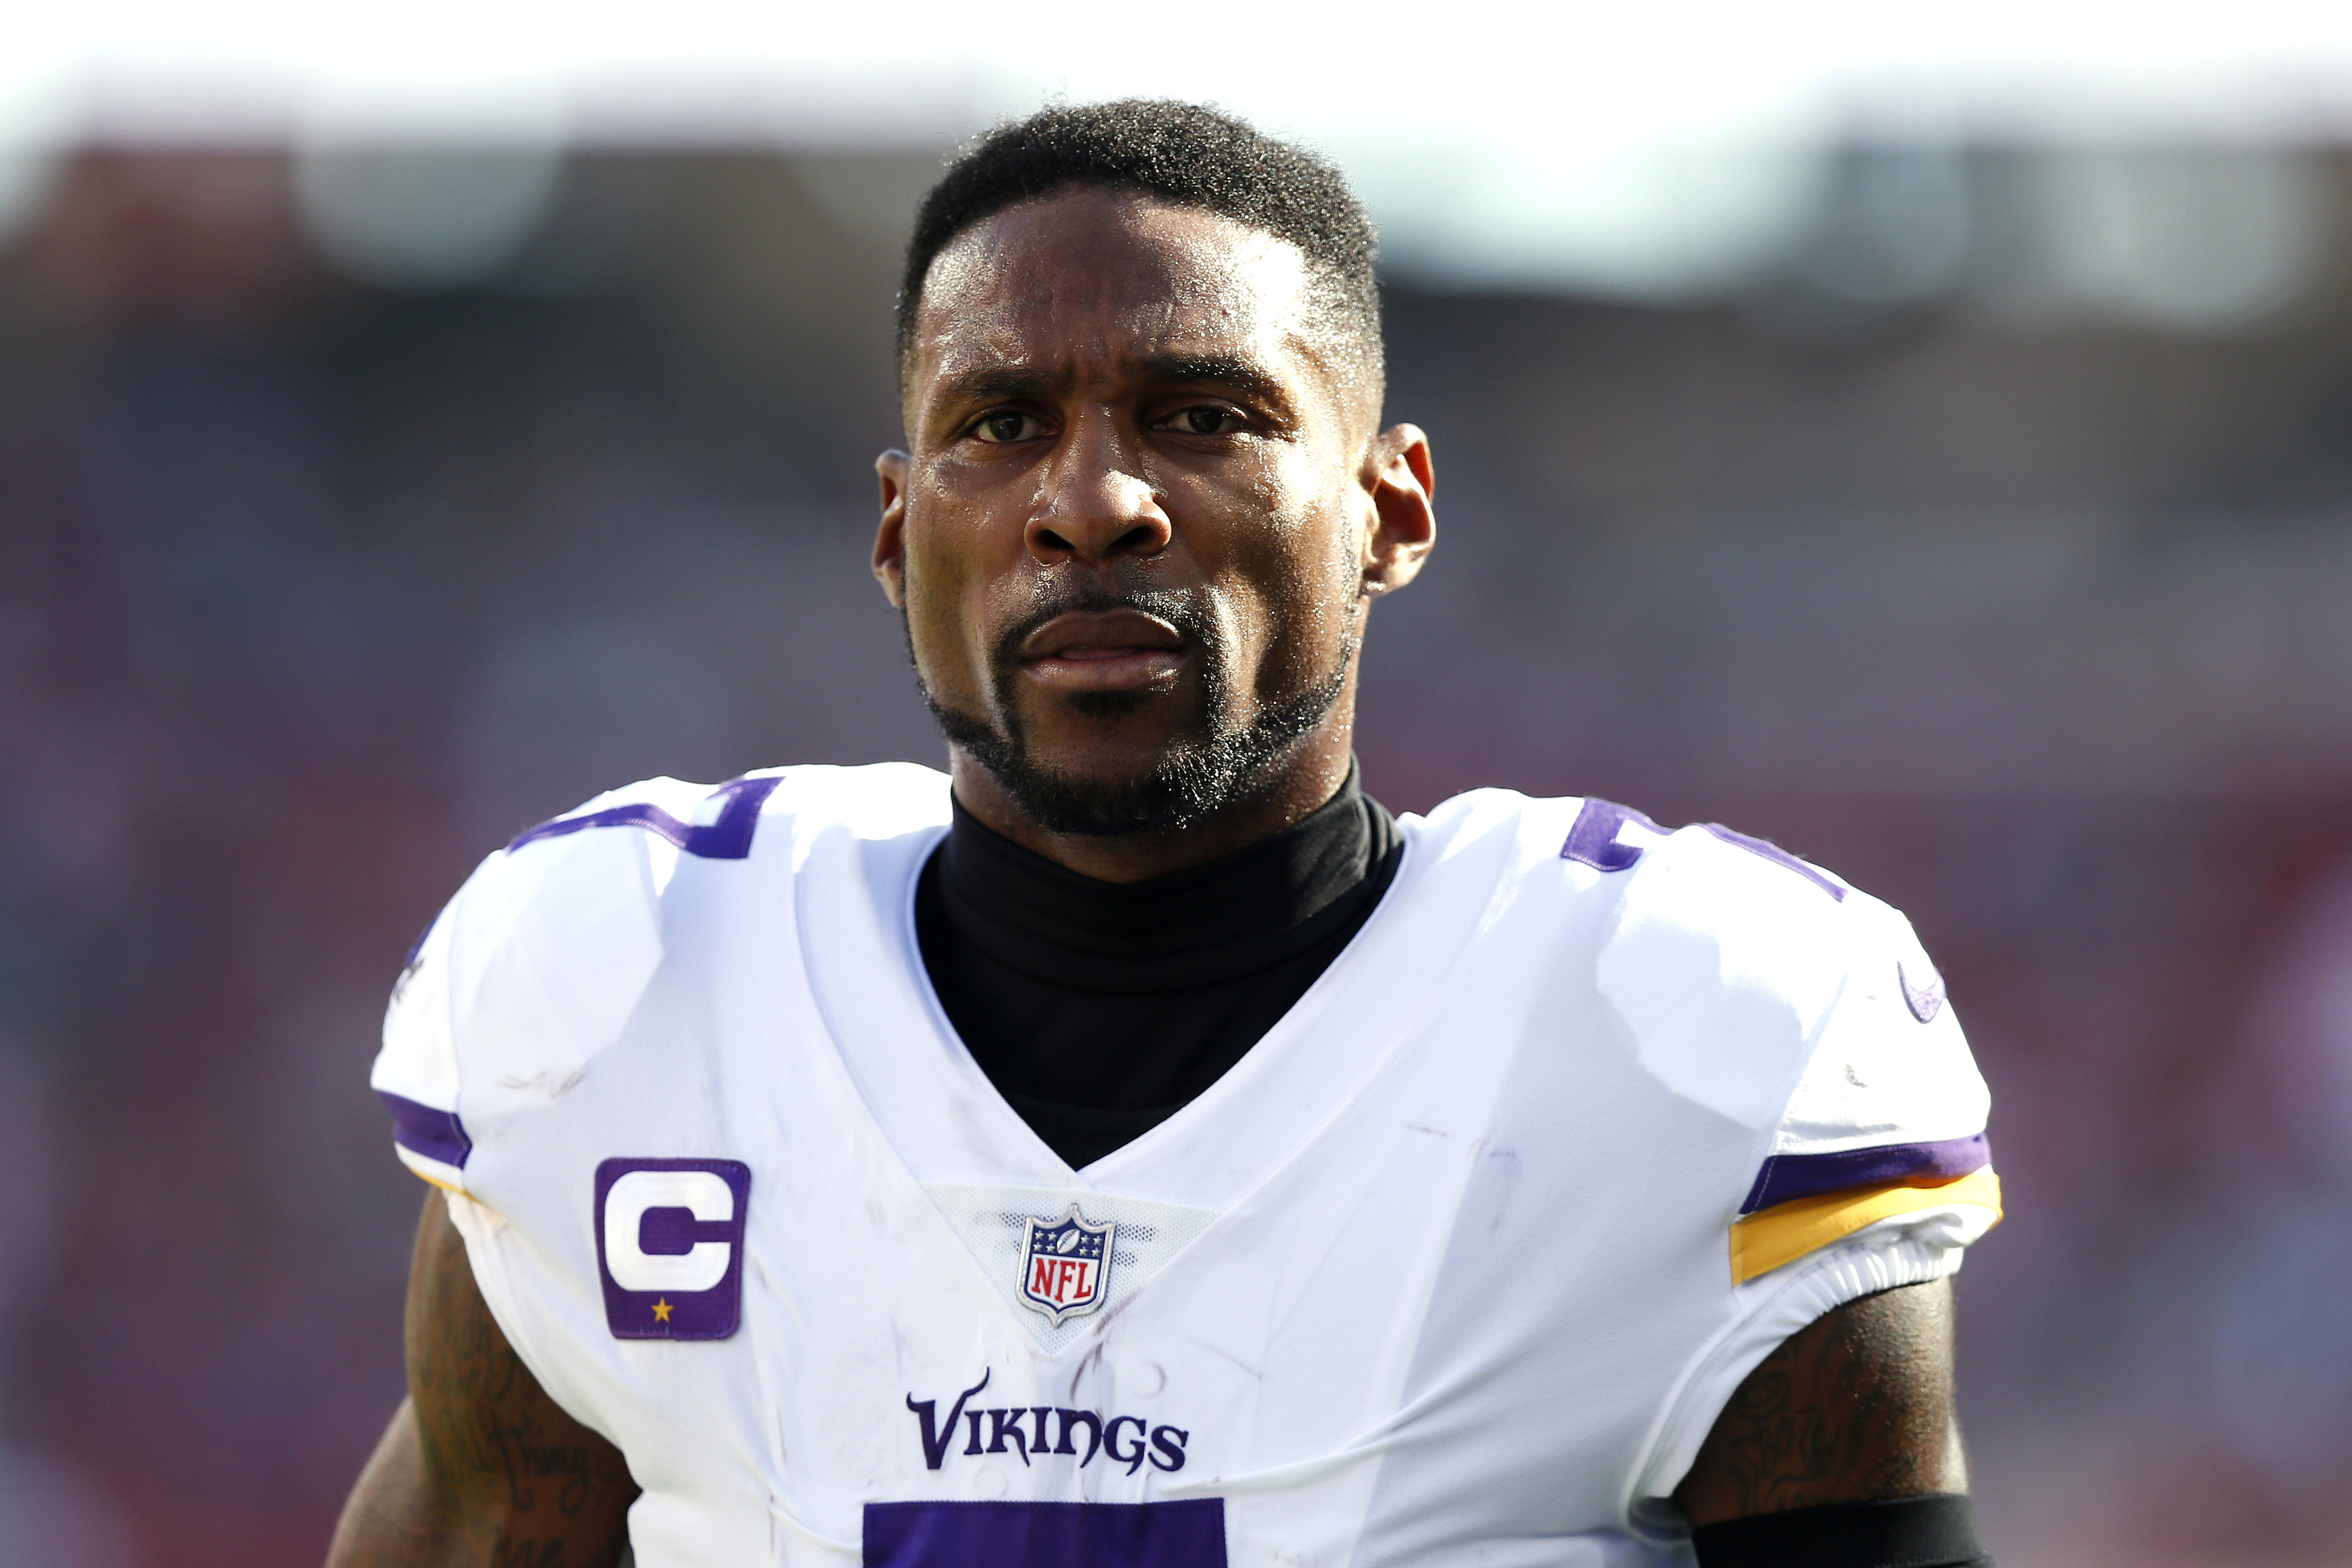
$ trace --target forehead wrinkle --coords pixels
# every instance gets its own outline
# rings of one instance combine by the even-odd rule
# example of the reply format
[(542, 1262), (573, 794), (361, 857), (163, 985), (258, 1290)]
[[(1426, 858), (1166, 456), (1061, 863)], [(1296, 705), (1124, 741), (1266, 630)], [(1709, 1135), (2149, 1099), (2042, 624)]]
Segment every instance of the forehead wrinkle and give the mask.
[[(1187, 331), (1162, 341), (1123, 345), (1096, 333), (1087, 342), (1066, 342), (1051, 360), (1043, 362), (1008, 348), (1004, 359), (990, 359), (986, 343), (968, 349), (951, 344), (930, 379), (929, 399), (935, 405), (957, 405), (996, 398), (1050, 398), (1081, 386), (1098, 387), (1132, 384), (1159, 388), (1204, 384), (1223, 386), (1287, 414), (1295, 411), (1298, 393), (1263, 355), (1268, 336), (1293, 353), (1310, 371), (1328, 371), (1321, 355), (1299, 353), (1307, 342), (1300, 333), (1258, 334), (1235, 342)], [(977, 363), (960, 368), (955, 362), (968, 356)]]
[(1235, 359), (1244, 348), (1283, 337), (1281, 318), (1236, 285), (1209, 299), (1199, 287), (1108, 289), (1055, 278), (1031, 279), (1005, 277), (962, 300), (945, 302), (928, 335), (941, 369), (969, 352), (1007, 364), (1078, 363), (1134, 365), (1139, 362)]

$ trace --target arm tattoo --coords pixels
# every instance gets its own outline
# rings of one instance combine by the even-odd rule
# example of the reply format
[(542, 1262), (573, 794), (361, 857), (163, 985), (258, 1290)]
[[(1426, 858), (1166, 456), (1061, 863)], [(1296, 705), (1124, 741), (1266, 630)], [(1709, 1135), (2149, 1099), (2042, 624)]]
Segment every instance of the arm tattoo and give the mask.
[(541, 1387), (489, 1313), (472, 1276), (461, 1240), (445, 1215), (428, 1215), (415, 1260), (407, 1334), (411, 1385), (428, 1491), (435, 1510), (457, 1529), (498, 1521), (488, 1551), (489, 1568), (568, 1568), (580, 1562), (578, 1529), (607, 1521), (615, 1528), (637, 1490), (617, 1449), (572, 1418)]
[(1952, 1412), (1949, 1283), (1937, 1282), (1869, 1296), (1835, 1310), (1776, 1348), (1735, 1392), (1676, 1495), (1696, 1525), (1810, 1507), (1967, 1490)]
[(425, 1204), (412, 1263), (405, 1333), (410, 1391), (343, 1509), (329, 1554), (329, 1568), (613, 1568), (626, 1546), (626, 1512), (639, 1492), (618, 1449), (572, 1417), (541, 1386), (492, 1318), (477, 1285), (464, 1247), (437, 1192)]

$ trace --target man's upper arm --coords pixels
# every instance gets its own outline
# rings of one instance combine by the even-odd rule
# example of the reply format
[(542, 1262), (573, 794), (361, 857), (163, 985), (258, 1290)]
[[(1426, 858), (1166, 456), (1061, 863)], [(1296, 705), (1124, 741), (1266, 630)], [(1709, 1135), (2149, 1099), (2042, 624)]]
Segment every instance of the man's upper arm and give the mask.
[(428, 1194), (412, 1264), (404, 1329), (410, 1392), (346, 1504), (329, 1557), (330, 1568), (601, 1568), (617, 1561), (626, 1538), (626, 1511), (638, 1491), (617, 1448), (563, 1413), (522, 1363), (485, 1305), (442, 1195)]
[(1948, 1279), (1866, 1296), (1838, 1308), (1784, 1342), (1745, 1379), (1717, 1420), (1675, 1495), (1694, 1527), (1797, 1510), (1965, 1492), (1969, 1487), (1953, 1402), (1951, 1288)]

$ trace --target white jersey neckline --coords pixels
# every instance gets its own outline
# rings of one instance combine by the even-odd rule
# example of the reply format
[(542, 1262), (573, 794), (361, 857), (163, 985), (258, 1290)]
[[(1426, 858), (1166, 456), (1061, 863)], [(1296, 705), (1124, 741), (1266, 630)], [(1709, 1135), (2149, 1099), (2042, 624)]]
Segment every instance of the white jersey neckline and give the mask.
[[(1032, 1186), (1053, 1192), (1103, 1192), (1224, 1213), (1241, 1205), (1306, 1152), (1414, 1032), (1425, 1006), (1478, 929), (1517, 850), (1515, 833), (1480, 834), (1472, 821), (1429, 822), (1410, 814), (1398, 821), (1404, 849), (1395, 878), (1363, 926), (1294, 1006), (1217, 1082), (1156, 1128), (1079, 1171), (1066, 1165), (996, 1090), (945, 1016), (922, 963), (913, 919), (916, 879), (946, 829), (938, 823), (898, 835), (812, 845), (796, 882), (801, 969), (833, 1046), (878, 1135), (919, 1185)], [(1436, 863), (1465, 854), (1483, 855), (1475, 875), (1432, 878)], [(827, 988), (824, 975), (864, 975), (856, 995)]]

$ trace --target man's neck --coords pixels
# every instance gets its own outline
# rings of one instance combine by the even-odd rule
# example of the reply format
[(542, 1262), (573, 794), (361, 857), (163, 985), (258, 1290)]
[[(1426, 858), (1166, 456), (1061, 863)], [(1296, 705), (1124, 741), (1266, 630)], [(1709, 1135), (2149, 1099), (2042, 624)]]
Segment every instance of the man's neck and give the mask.
[(1113, 883), (1140, 882), (1213, 861), (1284, 831), (1331, 799), (1345, 784), (1351, 764), (1352, 713), (1337, 710), (1302, 742), (1268, 784), (1182, 828), (1159, 833), (1126, 835), (1077, 835), (1051, 833), (1023, 809), (983, 766), (961, 747), (951, 749), (950, 773), (957, 799), (981, 823), (1015, 844), (1080, 875)]

